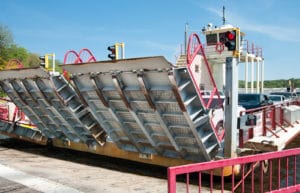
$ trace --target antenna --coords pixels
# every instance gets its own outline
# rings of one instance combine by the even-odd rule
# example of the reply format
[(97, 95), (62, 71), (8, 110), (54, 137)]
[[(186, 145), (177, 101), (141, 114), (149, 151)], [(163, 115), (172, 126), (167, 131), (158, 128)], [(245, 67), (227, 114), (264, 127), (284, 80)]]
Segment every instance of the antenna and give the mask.
[(225, 16), (225, 6), (223, 6), (223, 19), (222, 17), (223, 21), (223, 24), (224, 26), (226, 21)]

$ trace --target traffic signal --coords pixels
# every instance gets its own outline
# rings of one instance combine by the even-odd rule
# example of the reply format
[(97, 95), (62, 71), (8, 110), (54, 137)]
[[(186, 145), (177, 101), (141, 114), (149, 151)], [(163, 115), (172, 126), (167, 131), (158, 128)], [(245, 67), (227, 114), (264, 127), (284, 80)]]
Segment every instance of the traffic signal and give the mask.
[(116, 60), (116, 46), (114, 45), (112, 46), (110, 46), (106, 49), (108, 50), (112, 53), (108, 54), (108, 57), (113, 60)]
[(49, 63), (48, 56), (47, 54), (43, 56), (41, 56), (39, 57), (40, 61), (40, 66), (42, 66), (46, 69), (50, 68), (49, 67)]
[(237, 38), (236, 34), (237, 35), (235, 30), (231, 30), (233, 31), (227, 31), (225, 34), (225, 45), (228, 49), (228, 51), (235, 51), (236, 49)]
[(39, 57), (40, 61), (40, 66), (46, 67), (45, 66), (46, 60), (45, 56), (41, 56)]

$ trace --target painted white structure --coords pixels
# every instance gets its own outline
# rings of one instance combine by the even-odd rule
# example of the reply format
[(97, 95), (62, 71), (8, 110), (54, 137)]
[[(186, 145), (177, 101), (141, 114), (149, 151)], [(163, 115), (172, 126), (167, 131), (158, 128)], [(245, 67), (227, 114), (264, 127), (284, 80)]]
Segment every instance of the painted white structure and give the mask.
[[(244, 63), (245, 75), (244, 74), (245, 86), (245, 92), (258, 93), (262, 93), (264, 89), (263, 85), (264, 79), (264, 59), (262, 56), (262, 52), (260, 48), (255, 48), (253, 44), (250, 46), (246, 40), (244, 40), (245, 34), (241, 32), (239, 28), (233, 26), (228, 24), (218, 27), (214, 27), (213, 28), (211, 24), (203, 30), (203, 34), (205, 35), (206, 39), (206, 43), (205, 49), (206, 55), (211, 67), (216, 84), (218, 89), (222, 91), (225, 85), (225, 63), (226, 57), (234, 57), (238, 58), (238, 64)], [(229, 51), (224, 42), (224, 33), (231, 31), (236, 31), (236, 51)], [(248, 84), (250, 81), (250, 91)], [(256, 85), (253, 83), (256, 82)]]

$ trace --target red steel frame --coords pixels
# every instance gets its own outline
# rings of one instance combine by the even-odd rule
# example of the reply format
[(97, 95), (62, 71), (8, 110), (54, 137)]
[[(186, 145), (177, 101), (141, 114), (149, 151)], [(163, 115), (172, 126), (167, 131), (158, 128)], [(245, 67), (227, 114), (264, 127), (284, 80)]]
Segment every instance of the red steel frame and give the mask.
[[(19, 107), (15, 107), (13, 114), (13, 116), (10, 120), (9, 115), (9, 106), (5, 106), (7, 107), (0, 107), (0, 121), (4, 121), (5, 122), (21, 124), (27, 126), (34, 127), (36, 126), (30, 123), (26, 123), (25, 119), (25, 115), (22, 111), (17, 108)], [(2, 98), (0, 96), (0, 101), (6, 101), (8, 103), (12, 103), (12, 101), (8, 99)]]
[[(64, 64), (67, 64), (68, 60), (68, 58), (70, 55), (74, 55), (75, 57), (74, 61), (71, 63), (73, 64), (89, 62), (96, 62), (96, 59), (90, 50), (86, 48), (84, 48), (80, 50), (78, 54), (76, 51), (72, 50), (67, 51), (64, 57)], [(82, 57), (84, 53), (87, 53), (89, 57), (88, 58), (88, 59), (84, 61), (82, 58)]]
[(69, 56), (72, 55), (76, 56), (75, 57), (74, 61), (72, 62), (73, 64), (82, 63), (82, 61), (77, 52), (73, 50), (68, 50), (70, 51), (67, 51), (64, 57), (64, 64), (67, 64), (68, 60), (67, 62)]
[[(219, 107), (223, 108), (223, 104), (218, 90), (211, 71), (208, 61), (205, 54), (203, 45), (200, 40), (200, 37), (195, 33), (194, 33), (190, 35), (187, 48), (187, 68), (188, 70), (195, 87), (201, 102), (205, 109), (210, 108), (213, 101), (215, 95), (217, 95), (218, 99)], [(192, 71), (191, 66), (195, 58), (195, 57), (200, 54), (204, 60), (204, 64), (208, 72), (208, 76), (213, 87), (210, 97), (207, 103), (205, 101), (201, 93), (201, 91), (199, 87), (196, 82), (196, 80), (194, 76)], [(224, 136), (224, 132), (219, 135), (218, 132), (212, 122), (211, 120), (210, 123), (215, 133), (217, 137), (218, 135), (218, 140), (221, 141), (225, 135)]]
[[(187, 50), (187, 67), (188, 69), (195, 86), (198, 93), (199, 94), (202, 105), (206, 108), (210, 108), (213, 100), (213, 96), (216, 95), (217, 95), (219, 102), (220, 107), (223, 107), (222, 100), (221, 100), (219, 92), (217, 88), (207, 59), (205, 54), (203, 46), (201, 43), (199, 36), (195, 33), (192, 33), (189, 39)], [(199, 87), (196, 83), (196, 82), (195, 78), (191, 69), (191, 65), (193, 62), (196, 56), (200, 54), (201, 55), (202, 55), (204, 62), (205, 66), (207, 69), (209, 78), (213, 86), (213, 90), (211, 93), (211, 95), (209, 101), (206, 103), (204, 100)]]
[(12, 59), (8, 61), (6, 65), (6, 69), (10, 69), (17, 68), (17, 69), (22, 68), (24, 67), (23, 63), (17, 59)]
[[(252, 109), (241, 112), (241, 116), (244, 113), (256, 115), (259, 112), (262, 116), (262, 124), (260, 129), (261, 129), (262, 136), (266, 136), (267, 134), (271, 134), (277, 138), (281, 137), (276, 133), (276, 129), (279, 128), (286, 132), (285, 126), (288, 126), (293, 127), (292, 123), (287, 122), (289, 121), (284, 120), (284, 107), (291, 105), (300, 105), (300, 102), (297, 100), (293, 100), (295, 101), (291, 101), (282, 103), (275, 105), (267, 106), (254, 109)], [(254, 128), (251, 128), (246, 131), (242, 130), (244, 129), (239, 128), (239, 147), (242, 148), (245, 141), (250, 139), (253, 138), (253, 133)], [(248, 136), (247, 134), (245, 138), (246, 133), (243, 132), (248, 132)]]
[(96, 59), (90, 50), (86, 48), (84, 48), (80, 50), (78, 54), (80, 56), (78, 57), (82, 59), (82, 55), (86, 52), (89, 56), (87, 60), (82, 62), (96, 62)]
[[(76, 51), (72, 50), (67, 51), (64, 57), (64, 64), (67, 64), (69, 56), (75, 56), (74, 60), (70, 62), (72, 63), (69, 64), (75, 64), (89, 62), (94, 62), (98, 61), (96, 59), (90, 50), (86, 48), (84, 48), (80, 50), (78, 54)], [(69, 74), (64, 68), (63, 70), (63, 75), (69, 82), (70, 78)], [(82, 57), (84, 53), (87, 53), (89, 57), (88, 56), (87, 60), (83, 60), (83, 58)]]
[[(176, 193), (177, 181), (177, 176), (181, 175), (185, 175), (185, 179), (186, 193), (189, 193), (191, 189), (190, 184), (190, 178), (191, 174), (196, 174), (198, 179), (197, 184), (199, 193), (204, 189), (202, 185), (203, 183), (203, 174), (209, 175), (210, 186), (210, 192), (220, 192), (229, 191), (224, 188), (226, 187), (232, 192), (238, 191), (244, 193), (245, 191), (253, 193), (256, 192), (293, 192), (300, 191), (300, 184), (296, 180), (300, 178), (300, 174), (297, 170), (297, 158), (300, 154), (300, 148), (261, 154), (221, 160), (186, 165), (171, 167), (168, 168), (168, 193)], [(226, 168), (230, 167), (233, 173), (236, 166), (240, 167), (239, 181), (235, 180), (235, 175), (227, 176), (232, 180), (225, 180), (223, 172)], [(216, 187), (213, 182), (213, 177), (215, 169), (222, 172), (221, 179), (221, 186), (216, 188), (220, 190), (214, 190)], [(266, 167), (265, 163), (268, 163), (268, 172), (264, 171)]]

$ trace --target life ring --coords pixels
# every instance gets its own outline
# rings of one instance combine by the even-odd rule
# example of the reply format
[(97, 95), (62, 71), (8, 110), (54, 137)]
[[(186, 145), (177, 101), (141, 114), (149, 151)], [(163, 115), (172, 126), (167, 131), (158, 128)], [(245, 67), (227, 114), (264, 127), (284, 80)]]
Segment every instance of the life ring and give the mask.
[(215, 51), (219, 53), (220, 54), (223, 52), (225, 47), (223, 43), (221, 42), (217, 42), (215, 47)]

